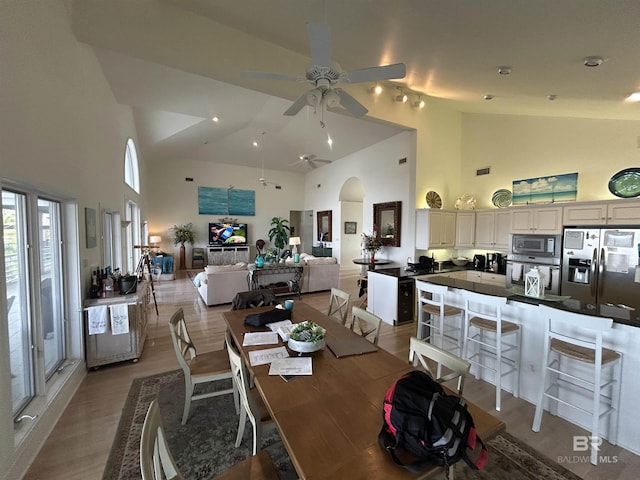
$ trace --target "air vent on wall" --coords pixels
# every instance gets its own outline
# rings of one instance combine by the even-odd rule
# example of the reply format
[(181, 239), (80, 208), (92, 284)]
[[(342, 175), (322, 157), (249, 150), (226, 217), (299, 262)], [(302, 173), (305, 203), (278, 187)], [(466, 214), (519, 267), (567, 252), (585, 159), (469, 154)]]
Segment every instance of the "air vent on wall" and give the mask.
[(405, 157), (406, 158), (399, 159), (398, 164), (401, 165), (406, 163), (407, 162), (407, 158)]
[(490, 167), (485, 167), (487, 168), (484, 168), (476, 170), (476, 176), (486, 175), (490, 173)]

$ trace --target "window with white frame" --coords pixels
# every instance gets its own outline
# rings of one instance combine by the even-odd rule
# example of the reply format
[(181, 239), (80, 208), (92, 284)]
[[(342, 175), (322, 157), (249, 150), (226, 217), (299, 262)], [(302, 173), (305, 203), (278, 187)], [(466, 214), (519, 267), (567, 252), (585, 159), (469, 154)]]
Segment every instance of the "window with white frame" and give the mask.
[(133, 139), (129, 138), (127, 141), (125, 149), (125, 181), (136, 193), (140, 193), (139, 166), (137, 151)]

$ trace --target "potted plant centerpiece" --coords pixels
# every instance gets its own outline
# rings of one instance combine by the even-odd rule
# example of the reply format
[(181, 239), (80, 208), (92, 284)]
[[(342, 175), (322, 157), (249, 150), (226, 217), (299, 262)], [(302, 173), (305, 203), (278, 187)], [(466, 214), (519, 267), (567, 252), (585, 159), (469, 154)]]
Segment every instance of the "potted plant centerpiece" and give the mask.
[(323, 348), (325, 344), (324, 340), (325, 330), (324, 328), (311, 321), (304, 321), (304, 322), (297, 324), (291, 331), (288, 342), (288, 345), (291, 350), (302, 353), (314, 352)]
[(173, 232), (173, 236), (174, 246), (180, 244), (180, 269), (185, 269), (185, 243), (193, 244), (195, 239), (195, 233), (193, 229), (193, 225), (191, 222), (185, 225), (174, 225), (171, 229)]
[(363, 249), (367, 251), (373, 264), (375, 261), (375, 254), (383, 247), (382, 242), (375, 229), (372, 234), (368, 235), (364, 233), (362, 235), (362, 243)]

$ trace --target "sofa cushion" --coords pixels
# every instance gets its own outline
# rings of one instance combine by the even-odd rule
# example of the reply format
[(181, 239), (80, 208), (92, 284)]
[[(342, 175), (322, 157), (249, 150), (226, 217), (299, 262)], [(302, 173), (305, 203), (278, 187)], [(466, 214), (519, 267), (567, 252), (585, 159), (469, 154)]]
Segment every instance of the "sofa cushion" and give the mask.
[(243, 262), (240, 262), (235, 264), (229, 265), (209, 265), (205, 267), (205, 274), (212, 274), (224, 272), (234, 271), (247, 270), (247, 264)]
[(313, 257), (309, 258), (309, 256), (306, 260), (307, 265), (318, 264), (336, 264), (338, 260), (334, 257)]

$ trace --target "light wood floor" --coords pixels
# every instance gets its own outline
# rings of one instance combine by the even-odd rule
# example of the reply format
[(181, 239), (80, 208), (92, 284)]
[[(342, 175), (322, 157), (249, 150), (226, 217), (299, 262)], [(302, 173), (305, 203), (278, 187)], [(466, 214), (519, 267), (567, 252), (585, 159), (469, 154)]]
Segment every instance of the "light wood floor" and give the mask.
[[(178, 368), (168, 329), (169, 318), (178, 306), (184, 309), (190, 333), (199, 351), (222, 348), (225, 327), (221, 312), (230, 309), (229, 305), (208, 308), (200, 300), (194, 287), (184, 272), (178, 272), (176, 281), (155, 282), (156, 295), (159, 309), (159, 319), (151, 313), (147, 338), (142, 357), (137, 363), (127, 362), (90, 371), (25, 477), (29, 480), (84, 480), (101, 478), (118, 422), (132, 379)], [(526, 401), (515, 399), (507, 393), (503, 394), (502, 411), (498, 413), (493, 408), (495, 391), (493, 386), (471, 378), (465, 383), (465, 397), (506, 421), (509, 432), (552, 459), (577, 455), (572, 450), (572, 436), (587, 434), (584, 430), (558, 418), (545, 414), (541, 432), (536, 434), (530, 429), (535, 408)], [(608, 445), (601, 450), (601, 455), (617, 456), (617, 463), (594, 467), (577, 459), (570, 464), (565, 457), (563, 465), (587, 480), (616, 479), (637, 479), (640, 468), (640, 458), (618, 447)], [(406, 324), (396, 327), (383, 325), (379, 345), (403, 359), (408, 357), (409, 337), (415, 333), (415, 324)], [(356, 280), (359, 272), (351, 270), (341, 273), (341, 288), (352, 294), (352, 304), (358, 305)], [(329, 292), (303, 295), (303, 301), (323, 311), (328, 307)]]

